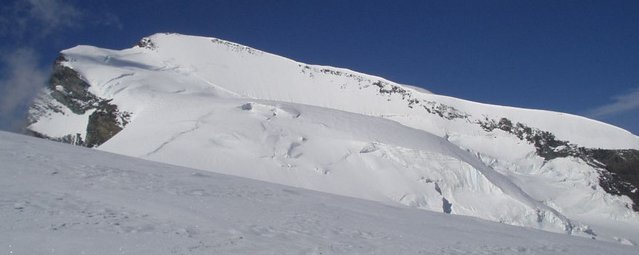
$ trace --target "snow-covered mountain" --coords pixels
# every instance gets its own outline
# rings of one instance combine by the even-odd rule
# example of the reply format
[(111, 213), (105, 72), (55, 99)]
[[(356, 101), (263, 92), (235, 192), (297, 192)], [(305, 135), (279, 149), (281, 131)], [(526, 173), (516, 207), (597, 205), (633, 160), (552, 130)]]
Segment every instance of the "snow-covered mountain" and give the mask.
[(309, 65), (219, 39), (171, 34), (157, 34), (142, 40), (133, 49), (111, 50), (87, 46), (79, 46), (63, 51), (56, 64), (50, 84), (36, 100), (30, 112), (30, 132), (35, 135), (140, 158), (376, 201), (399, 203), (432, 211), (477, 217), (503, 223), (583, 236), (596, 239), (639, 244), (639, 137), (614, 126), (570, 114), (483, 104), (435, 94), (374, 76), (334, 67)]
[(574, 254), (637, 254), (637, 247), (608, 243), (565, 235), (509, 226), (462, 216), (450, 215), (350, 198), (153, 162), (8, 133), (0, 132), (0, 185), (2, 192), (0, 203), (0, 250), (4, 254), (297, 254)]

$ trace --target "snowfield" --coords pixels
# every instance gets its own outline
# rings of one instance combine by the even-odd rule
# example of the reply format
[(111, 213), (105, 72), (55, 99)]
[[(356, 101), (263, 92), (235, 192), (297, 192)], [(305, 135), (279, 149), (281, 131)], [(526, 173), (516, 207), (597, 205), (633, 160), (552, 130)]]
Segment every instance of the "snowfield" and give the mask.
[(198, 170), (152, 162), (24, 136), (0, 132), (0, 191), (0, 251), (4, 254), (560, 254), (638, 254), (636, 247), (500, 224), (467, 217), (437, 213), (406, 207), (345, 197)]
[[(172, 173), (167, 166), (129, 159), (124, 160), (157, 167), (139, 167), (140, 172), (128, 172), (131, 165), (116, 166), (125, 158), (107, 154), (115, 164), (112, 173), (81, 157), (72, 158), (83, 161), (69, 177), (80, 188), (90, 189), (79, 183), (85, 171), (91, 182), (108, 183), (95, 188), (113, 188), (103, 194), (139, 200), (126, 206), (140, 215), (125, 216), (141, 221), (134, 224), (149, 226), (158, 240), (170, 239), (175, 231), (180, 232), (185, 241), (191, 242), (189, 230), (199, 234), (197, 238), (229, 241), (234, 244), (201, 242), (198, 249), (243, 253), (266, 244), (267, 236), (277, 239), (272, 252), (363, 253), (416, 252), (423, 248), (429, 253), (484, 253), (507, 253), (511, 252), (554, 253), (561, 251), (521, 240), (499, 244), (491, 241), (492, 234), (474, 230), (457, 231), (470, 224), (538, 237), (544, 239), (616, 247), (586, 240), (490, 224), (482, 221), (376, 205), (372, 203), (286, 188), (302, 195), (296, 196), (264, 183), (247, 189), (259, 190), (256, 198), (241, 192), (238, 204), (223, 189), (207, 185), (207, 180), (236, 191), (238, 186), (222, 183), (258, 183), (246, 180), (216, 175), (211, 172), (238, 176), (300, 188), (447, 214), (470, 216), (496, 222), (630, 245), (639, 244), (639, 214), (631, 209), (632, 201), (629, 197), (608, 194), (599, 184), (600, 170), (575, 157), (560, 157), (547, 160), (538, 155), (533, 144), (501, 129), (488, 130), (481, 124), (506, 118), (513, 123), (551, 133), (558, 139), (586, 148), (639, 149), (639, 137), (617, 127), (571, 114), (489, 105), (433, 94), (429, 91), (346, 69), (305, 64), (220, 39), (172, 34), (157, 34), (144, 39), (137, 47), (120, 50), (103, 49), (90, 46), (78, 46), (61, 52), (66, 60), (60, 63), (74, 71), (88, 84), (88, 92), (115, 105), (120, 111), (131, 113), (130, 120), (123, 130), (96, 148), (105, 151), (209, 172), (196, 174), (216, 177), (199, 179)], [(218, 217), (232, 217), (243, 213), (252, 221), (265, 220), (256, 234), (246, 229), (228, 230), (234, 224), (210, 223), (225, 229), (220, 232), (202, 232), (196, 229), (175, 230), (172, 224), (156, 226), (141, 216), (156, 210), (170, 214), (166, 219), (179, 225), (187, 207), (193, 209), (195, 224), (206, 225), (208, 209), (228, 206), (236, 209)], [(90, 111), (79, 115), (65, 109), (46, 92), (35, 102), (38, 107), (49, 105), (63, 108), (54, 112), (39, 111), (29, 129), (54, 138), (70, 134), (86, 139)], [(259, 203), (241, 209), (243, 199), (269, 202), (263, 192), (293, 203), (265, 208)], [(264, 210), (294, 210), (298, 207), (306, 208), (294, 223), (285, 223), (292, 215), (258, 216)], [(204, 185), (200, 195), (190, 196), (180, 189), (181, 181), (188, 185)], [(357, 224), (374, 224), (363, 235), (373, 238), (368, 241), (354, 231), (359, 231)], [(143, 174), (141, 189), (124, 186), (138, 179), (127, 175)], [(224, 235), (255, 239), (249, 244), (242, 240), (224, 239)], [(318, 200), (331, 205), (306, 204), (305, 199)], [(116, 232), (126, 236), (124, 227), (115, 225)], [(282, 243), (295, 238), (294, 248)], [(584, 248), (583, 252), (596, 253), (603, 250)], [(346, 232), (331, 229), (341, 224)], [(88, 151), (76, 150), (83, 155), (95, 155)]]

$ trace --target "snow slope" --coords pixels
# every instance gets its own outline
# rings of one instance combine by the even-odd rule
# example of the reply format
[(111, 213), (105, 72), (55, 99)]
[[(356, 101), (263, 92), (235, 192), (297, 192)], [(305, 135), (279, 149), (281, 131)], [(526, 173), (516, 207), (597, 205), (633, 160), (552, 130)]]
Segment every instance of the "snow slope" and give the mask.
[(0, 132), (0, 192), (0, 248), (4, 254), (392, 254), (621, 254), (636, 254), (639, 250), (635, 247), (509, 226), (460, 216), (440, 214), (416, 209), (344, 197), (137, 159), (8, 133)]
[[(394, 200), (405, 204), (436, 211), (443, 211), (444, 203), (452, 203), (454, 213), (497, 220), (494, 212), (499, 211), (508, 216), (501, 220), (506, 223), (527, 226), (532, 225), (555, 231), (571, 231), (571, 223), (556, 213), (528, 197), (500, 174), (485, 166), (476, 158), (445, 140), (434, 135), (382, 119), (322, 108), (266, 101), (223, 99), (211, 101), (209, 97), (168, 97), (158, 99), (159, 104), (150, 106), (152, 111), (144, 111), (131, 126), (103, 145), (101, 149), (163, 162), (237, 175), (316, 190), (381, 201)], [(168, 127), (159, 115), (168, 117), (179, 123)], [(547, 221), (537, 222), (538, 214), (548, 217)], [(181, 153), (189, 147), (202, 149)]]
[[(123, 111), (132, 113), (130, 123), (120, 132), (97, 149), (161, 162), (245, 177), (336, 194), (384, 202), (393, 202), (432, 211), (471, 216), (498, 222), (629, 244), (639, 243), (639, 215), (628, 208), (632, 202), (628, 197), (609, 195), (598, 184), (599, 170), (574, 157), (545, 160), (536, 154), (533, 145), (501, 130), (486, 131), (480, 121), (503, 118), (554, 134), (558, 138), (579, 146), (615, 149), (639, 149), (639, 138), (624, 130), (596, 121), (568, 114), (482, 104), (434, 94), (373, 76), (339, 68), (309, 65), (222, 40), (173, 34), (157, 34), (145, 39), (140, 46), (122, 50), (110, 50), (87, 46), (78, 46), (62, 52), (67, 60), (62, 64), (75, 70), (91, 86), (87, 89), (96, 96), (110, 100)], [(86, 135), (78, 122), (89, 118), (65, 112), (43, 116), (28, 128), (54, 138), (64, 133)], [(54, 99), (45, 96), (41, 98), (45, 104)]]
[[(153, 54), (135, 55), (144, 49), (132, 49), (121, 52), (98, 51), (94, 48), (77, 47), (62, 53), (79, 60), (91, 56), (97, 69), (82, 68), (82, 73), (89, 77), (105, 77), (101, 80), (96, 80), (90, 84), (101, 84), (105, 78), (112, 78), (104, 74), (104, 62), (121, 68), (123, 63), (138, 63), (129, 67), (149, 66), (172, 71), (234, 93), (243, 97), (307, 104), (376, 116), (397, 115), (407, 117), (396, 119), (410, 126), (418, 126), (410, 120), (426, 115), (419, 107), (407, 108), (405, 100), (412, 99), (423, 101), (440, 103), (454, 107), (477, 118), (486, 117), (497, 119), (504, 117), (554, 133), (557, 137), (587, 147), (639, 149), (639, 138), (626, 131), (604, 123), (568, 114), (482, 104), (418, 91), (409, 87), (403, 88), (411, 95), (395, 94), (380, 98), (380, 90), (372, 83), (379, 82), (388, 90), (400, 85), (382, 78), (355, 72), (347, 69), (308, 65), (230, 42), (212, 38), (188, 36), (176, 34), (159, 34), (149, 37), (154, 46)], [(461, 132), (451, 121), (444, 121), (435, 128), (427, 128), (429, 132), (440, 133), (442, 129)], [(114, 94), (111, 90), (97, 93), (109, 97)], [(132, 62), (116, 61), (120, 56)], [(467, 124), (460, 128), (468, 128)], [(111, 56), (109, 60), (102, 59)], [(426, 126), (417, 127), (426, 129)]]

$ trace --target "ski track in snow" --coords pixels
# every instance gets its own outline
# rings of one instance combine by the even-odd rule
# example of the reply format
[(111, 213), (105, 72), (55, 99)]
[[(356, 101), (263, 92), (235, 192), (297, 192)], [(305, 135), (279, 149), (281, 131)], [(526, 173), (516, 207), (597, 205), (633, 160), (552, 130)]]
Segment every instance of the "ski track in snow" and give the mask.
[(178, 133), (173, 135), (173, 136), (166, 141), (161, 144), (155, 149), (149, 153), (145, 154), (145, 158), (146, 157), (150, 156), (158, 152), (164, 148), (164, 147), (178, 139), (180, 137), (187, 134), (195, 131), (199, 129), (200, 127), (200, 123), (209, 116), (213, 114), (215, 112), (211, 112), (202, 116), (196, 120), (195, 119), (195, 123), (193, 127), (187, 130)]
[(13, 254), (378, 254), (637, 254), (637, 248), (633, 247), (493, 223), (472, 218), (449, 215), (337, 196), (257, 181), (157, 163), (6, 133), (0, 131), (0, 192), (0, 253)]
[(104, 83), (102, 86), (106, 86), (105, 85), (110, 83), (116, 80), (135, 75), (135, 73), (133, 72), (129, 73), (126, 73), (119, 75), (118, 76), (111, 79)]

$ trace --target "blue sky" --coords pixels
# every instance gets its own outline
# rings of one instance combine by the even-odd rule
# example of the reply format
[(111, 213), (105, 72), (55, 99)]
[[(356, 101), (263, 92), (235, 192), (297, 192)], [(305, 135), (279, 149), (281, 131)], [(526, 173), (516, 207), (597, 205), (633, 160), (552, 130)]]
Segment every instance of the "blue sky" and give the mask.
[(117, 49), (131, 47), (142, 37), (158, 32), (171, 32), (218, 37), (308, 63), (337, 66), (382, 76), (397, 82), (420, 86), (437, 93), (486, 103), (543, 109), (578, 114), (608, 122), (639, 135), (639, 5), (639, 1), (515, 1), (360, 1), (332, 0), (318, 1), (200, 0), (186, 1), (152, 0), (125, 1), (89, 0), (7, 0), (0, 10), (0, 129), (14, 129), (19, 127), (25, 108), (34, 92), (45, 82), (51, 64), (60, 50), (81, 44)]

